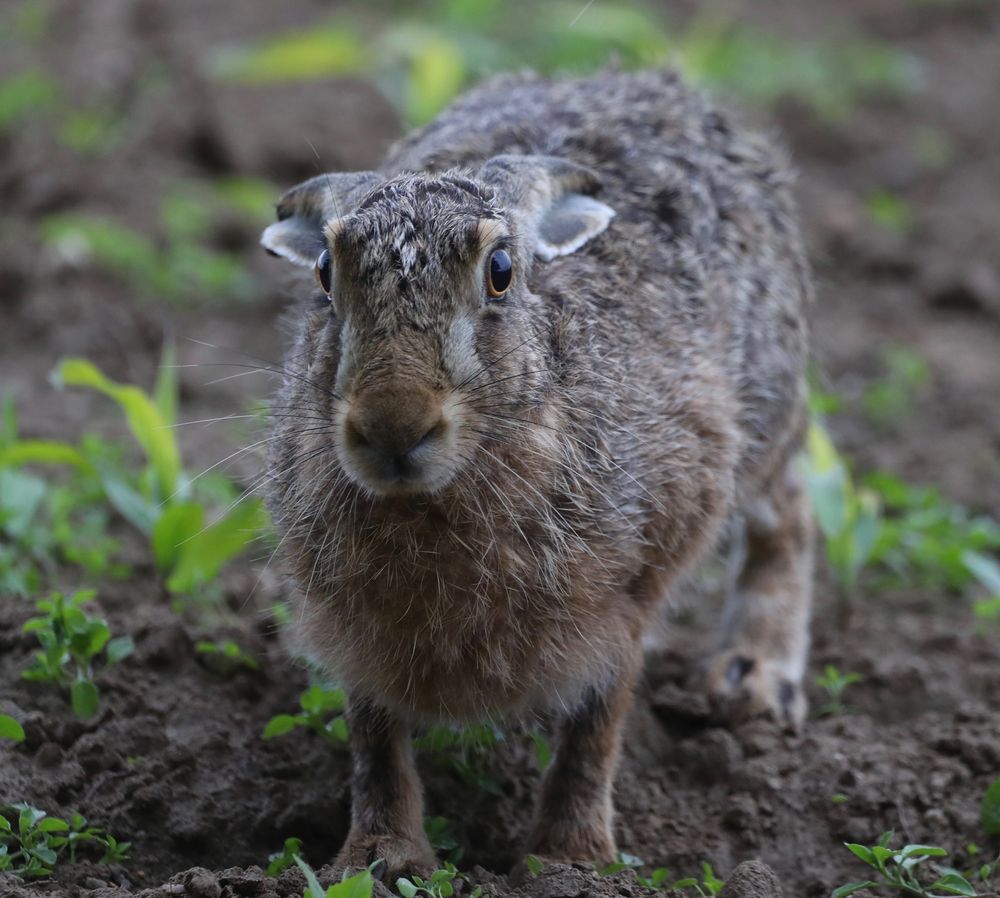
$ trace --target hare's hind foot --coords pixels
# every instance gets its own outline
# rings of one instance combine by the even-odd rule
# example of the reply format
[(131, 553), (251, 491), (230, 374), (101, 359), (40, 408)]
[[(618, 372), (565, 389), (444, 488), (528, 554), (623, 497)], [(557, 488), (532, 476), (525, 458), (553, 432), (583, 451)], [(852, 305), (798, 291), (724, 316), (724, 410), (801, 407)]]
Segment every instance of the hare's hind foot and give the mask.
[(791, 461), (747, 511), (745, 556), (724, 609), (718, 646), (695, 675), (719, 714), (734, 721), (764, 714), (796, 729), (806, 717), (807, 705), (803, 684), (808, 652), (813, 562), (813, 534), (811, 516), (800, 475)]

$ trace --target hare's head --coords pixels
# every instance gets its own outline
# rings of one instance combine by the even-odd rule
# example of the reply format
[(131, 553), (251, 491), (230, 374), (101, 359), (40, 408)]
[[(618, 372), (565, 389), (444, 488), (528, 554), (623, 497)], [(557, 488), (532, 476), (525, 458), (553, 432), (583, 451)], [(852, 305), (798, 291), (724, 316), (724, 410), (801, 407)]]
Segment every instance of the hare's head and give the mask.
[(476, 447), (503, 431), (527, 409), (542, 406), (552, 381), (549, 346), (530, 284), (534, 262), (572, 253), (607, 227), (615, 212), (590, 196), (600, 186), (594, 172), (564, 160), (535, 156), (504, 156), (491, 159), (475, 173), (406, 174), (387, 179), (374, 173), (331, 174), (314, 178), (287, 192), (278, 205), (279, 221), (265, 230), (261, 244), (273, 253), (315, 270), (324, 304), (307, 322), (306, 354), (293, 388), (303, 395), (312, 389), (308, 407), (327, 416), (339, 463), (352, 480), (376, 494), (397, 495), (438, 492), (465, 465), (476, 464)]

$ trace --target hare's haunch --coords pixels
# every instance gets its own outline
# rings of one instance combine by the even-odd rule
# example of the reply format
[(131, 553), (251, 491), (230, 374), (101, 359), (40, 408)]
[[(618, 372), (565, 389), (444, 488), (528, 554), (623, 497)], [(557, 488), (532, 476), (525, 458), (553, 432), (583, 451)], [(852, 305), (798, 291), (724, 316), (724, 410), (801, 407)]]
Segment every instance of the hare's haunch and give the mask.
[(529, 851), (550, 859), (609, 861), (613, 856), (611, 788), (622, 728), (641, 661), (641, 634), (679, 576), (697, 563), (727, 520), (745, 520), (745, 559), (726, 607), (718, 648), (697, 674), (702, 685), (729, 714), (769, 713), (794, 726), (802, 720), (811, 576), (811, 522), (792, 460), (803, 433), (810, 282), (795, 219), (787, 160), (768, 140), (736, 126), (672, 74), (659, 72), (553, 82), (529, 76), (497, 78), (460, 98), (433, 122), (397, 144), (377, 172), (328, 174), (289, 190), (261, 241), (272, 252), (316, 271), (319, 289), (302, 310), (275, 411), (270, 457), (270, 506), (299, 594), (301, 640), (348, 691), (354, 770), (353, 825), (339, 860), (356, 868), (384, 858), (390, 874), (435, 863), (422, 827), (422, 797), (409, 742), (411, 723), (488, 720), (547, 708), (565, 717), (559, 750), (547, 774)]

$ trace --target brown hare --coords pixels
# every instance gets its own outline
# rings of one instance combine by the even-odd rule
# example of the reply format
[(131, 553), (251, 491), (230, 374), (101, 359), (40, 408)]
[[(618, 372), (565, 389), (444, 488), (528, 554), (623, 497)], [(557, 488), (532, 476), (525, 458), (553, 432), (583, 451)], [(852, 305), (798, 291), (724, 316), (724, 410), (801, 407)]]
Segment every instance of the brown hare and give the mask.
[(429, 722), (493, 720), (547, 709), (563, 716), (559, 750), (546, 774), (529, 851), (546, 859), (608, 861), (614, 856), (611, 792), (621, 734), (641, 662), (641, 636), (672, 587), (702, 558), (729, 519), (745, 522), (745, 559), (725, 608), (717, 649), (701, 671), (701, 683), (730, 714), (770, 713), (793, 726), (803, 719), (812, 557), (810, 518), (793, 458), (804, 436), (810, 278), (797, 229), (786, 158), (768, 141), (736, 126), (672, 73), (650, 72), (554, 82), (528, 75), (497, 78), (462, 96), (431, 123), (398, 143), (378, 171), (317, 176), (285, 193), (261, 243), (273, 253), (315, 270), (320, 288), (302, 310), (274, 414), (269, 467), (269, 503), (301, 600), (302, 641), (348, 692), (353, 762), (353, 823), (338, 862), (357, 868), (383, 858), (387, 875), (436, 862), (422, 826), (422, 794), (410, 744), (410, 726)]

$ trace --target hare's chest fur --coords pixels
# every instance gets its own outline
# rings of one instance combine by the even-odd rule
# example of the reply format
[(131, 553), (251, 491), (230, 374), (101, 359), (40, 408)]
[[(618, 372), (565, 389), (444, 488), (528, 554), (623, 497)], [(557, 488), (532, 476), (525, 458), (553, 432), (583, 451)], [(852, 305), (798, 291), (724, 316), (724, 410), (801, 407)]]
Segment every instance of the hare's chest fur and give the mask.
[(354, 528), (311, 558), (312, 585), (305, 599), (304, 636), (324, 664), (334, 671), (352, 693), (366, 695), (400, 712), (420, 718), (468, 719), (574, 702), (583, 688), (611, 670), (631, 642), (630, 621), (635, 615), (623, 607), (619, 578), (593, 555), (569, 551), (565, 536), (546, 532), (544, 527), (509, 527), (492, 520), (448, 521), (431, 513), (417, 523), (396, 521)]

